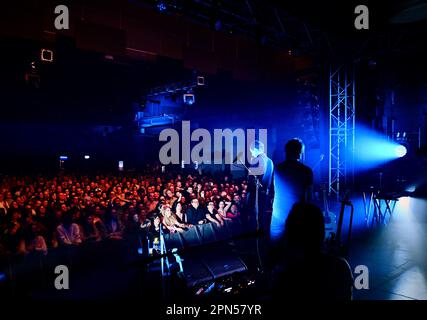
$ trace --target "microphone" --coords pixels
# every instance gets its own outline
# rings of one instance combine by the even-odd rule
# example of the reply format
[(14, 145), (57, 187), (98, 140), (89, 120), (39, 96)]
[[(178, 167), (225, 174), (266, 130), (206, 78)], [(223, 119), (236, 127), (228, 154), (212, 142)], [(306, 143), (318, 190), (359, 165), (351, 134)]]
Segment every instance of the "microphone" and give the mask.
[(238, 159), (239, 161), (241, 157), (243, 153), (244, 152), (239, 152), (235, 158), (234, 159), (232, 163), (234, 164)]

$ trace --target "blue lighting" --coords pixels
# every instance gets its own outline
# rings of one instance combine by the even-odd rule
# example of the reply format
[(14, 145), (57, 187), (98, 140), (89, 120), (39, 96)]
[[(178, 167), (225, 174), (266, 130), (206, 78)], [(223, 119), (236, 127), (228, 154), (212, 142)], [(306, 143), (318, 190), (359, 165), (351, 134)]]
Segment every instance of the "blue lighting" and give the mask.
[(62, 160), (68, 160), (68, 156), (60, 156), (59, 159)]
[(157, 9), (161, 12), (165, 11), (167, 10), (167, 6), (165, 2), (161, 1), (160, 0), (157, 4)]
[(401, 145), (400, 145), (395, 148), (395, 152), (396, 156), (400, 158), (405, 156), (407, 154), (407, 150), (405, 146)]
[(406, 147), (392, 140), (380, 133), (364, 127), (357, 127), (356, 130), (355, 149), (354, 156), (354, 167), (356, 171), (371, 169), (393, 160), (404, 157), (406, 155), (407, 151)]

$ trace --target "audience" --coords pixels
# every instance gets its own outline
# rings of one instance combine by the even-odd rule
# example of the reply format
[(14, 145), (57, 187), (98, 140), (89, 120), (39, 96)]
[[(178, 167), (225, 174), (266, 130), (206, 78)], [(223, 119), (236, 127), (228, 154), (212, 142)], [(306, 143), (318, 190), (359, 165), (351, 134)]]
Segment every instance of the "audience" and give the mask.
[(223, 221), (238, 217), (243, 209), (246, 196), (247, 185), (246, 181), (234, 181), (226, 176), (211, 177), (194, 174), (184, 175), (180, 172), (174, 172), (153, 174), (154, 169), (143, 173), (106, 174), (93, 176), (62, 173), (52, 177), (37, 176), (33, 177), (4, 176), (0, 178), (0, 244), (3, 254), (23, 254), (35, 251), (46, 254), (50, 248), (61, 246), (77, 246), (87, 242), (97, 242), (105, 240), (119, 240), (132, 233), (145, 229), (152, 231), (159, 230), (156, 224), (160, 223), (166, 232), (184, 232), (194, 225), (208, 223), (213, 223), (219, 226), (225, 225)]

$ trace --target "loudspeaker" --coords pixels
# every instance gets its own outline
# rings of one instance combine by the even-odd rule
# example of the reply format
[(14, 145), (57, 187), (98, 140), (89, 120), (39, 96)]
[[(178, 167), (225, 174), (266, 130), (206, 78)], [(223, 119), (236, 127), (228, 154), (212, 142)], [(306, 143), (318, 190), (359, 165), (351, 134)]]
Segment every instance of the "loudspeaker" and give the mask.
[(210, 254), (206, 255), (201, 258), (204, 264), (208, 269), (214, 278), (215, 279), (230, 275), (234, 273), (247, 271), (247, 267), (243, 261), (235, 254), (226, 250), (219, 250), (215, 252), (210, 252)]
[(185, 258), (183, 262), (184, 278), (187, 286), (190, 287), (212, 280), (213, 280), (213, 276), (202, 262), (198, 259)]

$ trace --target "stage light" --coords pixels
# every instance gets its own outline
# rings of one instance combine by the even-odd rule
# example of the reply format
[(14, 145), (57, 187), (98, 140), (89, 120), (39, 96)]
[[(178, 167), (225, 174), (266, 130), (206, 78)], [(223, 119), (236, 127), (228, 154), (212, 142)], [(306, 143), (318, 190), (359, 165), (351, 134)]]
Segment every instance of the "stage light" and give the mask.
[(407, 148), (403, 145), (390, 139), (386, 136), (380, 133), (364, 127), (358, 126), (356, 129), (355, 150), (353, 155), (347, 155), (354, 157), (354, 167), (355, 171), (364, 170), (374, 168), (387, 162), (395, 160), (404, 157), (407, 153)]
[(68, 160), (68, 156), (62, 155), (58, 158), (63, 161)]
[(123, 171), (124, 167), (124, 161), (119, 161), (118, 163), (118, 167), (119, 171)]
[(396, 147), (395, 148), (395, 152), (396, 156), (400, 158), (405, 156), (407, 153), (407, 149), (404, 145), (400, 145)]
[(84, 159), (88, 160), (86, 159), (90, 159), (90, 156), (89, 155), (85, 155), (84, 158)]
[(167, 10), (167, 4), (163, 1), (158, 1), (157, 5), (157, 9), (161, 12), (163, 12)]
[(193, 105), (195, 102), (195, 97), (193, 93), (185, 93), (183, 96), (183, 100), (185, 104), (189, 105)]

